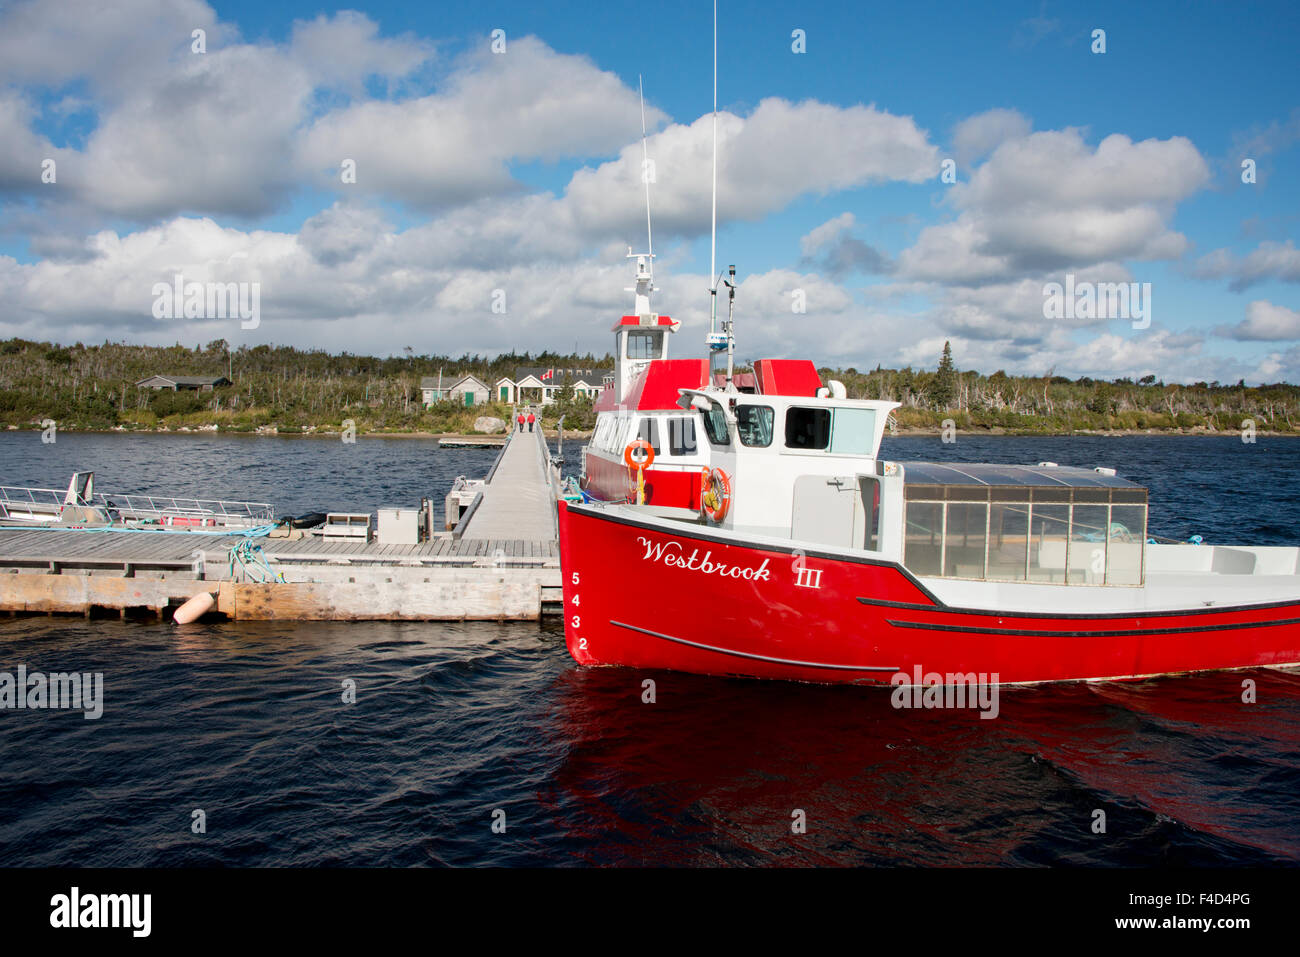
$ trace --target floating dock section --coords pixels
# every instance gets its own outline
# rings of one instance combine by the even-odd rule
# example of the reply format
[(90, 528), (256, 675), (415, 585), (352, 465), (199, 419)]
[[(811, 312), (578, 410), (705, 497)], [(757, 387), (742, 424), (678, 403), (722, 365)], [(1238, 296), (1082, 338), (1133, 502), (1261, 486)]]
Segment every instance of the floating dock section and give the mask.
[(215, 614), (234, 620), (527, 620), (559, 612), (561, 599), (556, 513), (559, 479), (541, 431), (510, 434), (483, 487), (452, 531), (433, 531), (419, 544), (384, 544), (370, 536), (348, 541), (280, 529), (260, 538), (238, 533), (104, 528), (73, 529), (53, 524), (0, 527), (0, 612), (168, 618), (174, 609), (203, 590), (216, 597)]

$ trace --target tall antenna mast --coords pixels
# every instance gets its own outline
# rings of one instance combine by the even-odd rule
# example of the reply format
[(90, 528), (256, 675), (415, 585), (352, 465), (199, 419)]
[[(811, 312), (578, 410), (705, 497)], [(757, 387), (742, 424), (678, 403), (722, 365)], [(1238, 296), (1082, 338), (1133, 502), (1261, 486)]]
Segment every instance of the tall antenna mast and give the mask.
[(710, 326), (706, 342), (711, 354), (710, 361), (712, 363), (712, 354), (727, 348), (728, 334), (719, 332), (717, 328), (717, 304), (718, 278), (716, 266), (717, 216), (717, 180), (718, 136), (717, 85), (718, 61), (717, 0), (714, 0), (713, 7), (714, 23), (713, 54), (713, 122), (712, 197), (712, 215), (710, 269), (711, 276), (710, 295)]
[(713, 1), (713, 112), (712, 123), (713, 145), (712, 174), (712, 217), (710, 273), (711, 312), (710, 323), (710, 346), (716, 332), (716, 297), (717, 293), (716, 250), (717, 215), (717, 40), (717, 0)]
[(627, 290), (635, 293), (634, 303), (635, 314), (647, 321), (651, 319), (650, 294), (656, 289), (653, 285), (653, 253), (651, 219), (649, 164), (642, 78), (638, 74), (638, 85), (641, 107), (643, 158), (642, 177), (645, 186), (648, 251), (643, 254), (635, 254), (629, 245), (627, 259), (636, 259), (636, 283), (634, 288)]
[(648, 251), (652, 269), (653, 249), (651, 222), (650, 187), (649, 164), (642, 78), (639, 73), (638, 80), (638, 86), (641, 113), (643, 154), (642, 177), (645, 187), (647, 218), (647, 229)]

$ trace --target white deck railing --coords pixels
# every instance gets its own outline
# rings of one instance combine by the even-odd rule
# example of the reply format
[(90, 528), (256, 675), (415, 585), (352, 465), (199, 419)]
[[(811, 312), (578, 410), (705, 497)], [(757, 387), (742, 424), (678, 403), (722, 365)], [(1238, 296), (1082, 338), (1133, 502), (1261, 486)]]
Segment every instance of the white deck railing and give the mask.
[(97, 505), (114, 508), (123, 518), (136, 519), (157, 518), (160, 522), (172, 519), (193, 520), (197, 522), (208, 521), (213, 524), (255, 526), (274, 522), (274, 508), (270, 503), (262, 503), (220, 500), (205, 500), (185, 497), (159, 496), (140, 494), (96, 493), (95, 500)]
[(56, 519), (64, 506), (66, 491), (38, 488), (0, 486), (0, 505), (8, 515), (38, 520), (38, 516), (45, 519)]

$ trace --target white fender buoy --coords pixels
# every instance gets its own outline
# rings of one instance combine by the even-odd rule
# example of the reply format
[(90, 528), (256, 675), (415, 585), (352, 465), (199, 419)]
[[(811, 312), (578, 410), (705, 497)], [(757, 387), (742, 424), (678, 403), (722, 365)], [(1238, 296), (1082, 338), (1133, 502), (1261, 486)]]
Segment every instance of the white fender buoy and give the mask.
[(187, 624), (193, 622), (212, 609), (216, 603), (214, 596), (210, 593), (205, 591), (193, 596), (176, 610), (172, 620), (177, 624)]

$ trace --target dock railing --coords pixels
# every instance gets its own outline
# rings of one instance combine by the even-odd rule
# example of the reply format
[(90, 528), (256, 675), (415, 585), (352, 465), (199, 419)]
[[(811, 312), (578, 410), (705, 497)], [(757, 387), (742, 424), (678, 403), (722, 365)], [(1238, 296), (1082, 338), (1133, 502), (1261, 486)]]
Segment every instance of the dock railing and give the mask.
[(9, 516), (24, 517), (35, 521), (39, 516), (57, 519), (64, 508), (66, 492), (52, 489), (21, 487), (0, 486), (0, 510)]
[(265, 503), (219, 500), (205, 500), (185, 497), (159, 496), (141, 494), (97, 493), (95, 498), (97, 505), (114, 510), (125, 519), (156, 519), (162, 522), (172, 519), (220, 525), (256, 526), (275, 523), (273, 504)]

